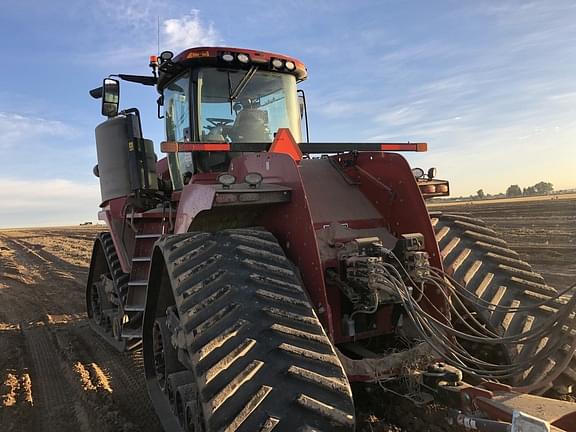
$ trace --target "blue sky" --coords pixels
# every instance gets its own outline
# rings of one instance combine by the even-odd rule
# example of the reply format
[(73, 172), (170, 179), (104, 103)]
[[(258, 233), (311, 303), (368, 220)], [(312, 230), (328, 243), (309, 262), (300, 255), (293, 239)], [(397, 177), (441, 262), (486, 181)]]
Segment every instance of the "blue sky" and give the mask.
[[(453, 195), (471, 194), (481, 187), (488, 193), (498, 193), (514, 182), (526, 187), (542, 180), (551, 181), (557, 189), (576, 187), (576, 3), (572, 1), (303, 1), (243, 1), (53, 0), (46, 2), (22, 0), (0, 4), (0, 44), (4, 59), (0, 74), (0, 227), (78, 223), (96, 219), (99, 200), (98, 182), (91, 173), (96, 158), (93, 129), (101, 120), (98, 102), (90, 98), (87, 91), (111, 73), (148, 73), (148, 56), (157, 50), (157, 24), (160, 20), (161, 49), (179, 50), (196, 45), (228, 45), (292, 54), (306, 63), (310, 78), (302, 85), (307, 95), (312, 141), (428, 141), (429, 153), (408, 157), (413, 165), (425, 168), (437, 166), (440, 177), (450, 179)], [(162, 125), (155, 115), (155, 90), (127, 82), (122, 88), (123, 107), (136, 106), (143, 110), (144, 134), (158, 143), (162, 140)]]

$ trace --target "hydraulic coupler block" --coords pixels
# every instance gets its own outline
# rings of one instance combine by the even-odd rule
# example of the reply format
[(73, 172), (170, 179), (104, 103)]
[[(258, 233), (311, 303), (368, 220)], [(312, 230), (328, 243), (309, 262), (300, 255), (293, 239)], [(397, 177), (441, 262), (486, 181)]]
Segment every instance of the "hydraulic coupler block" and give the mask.
[(423, 234), (419, 233), (411, 233), (407, 234), (402, 234), (393, 251), (396, 256), (403, 265), (406, 271), (414, 281), (419, 282), (427, 275), (429, 274), (429, 257), (427, 252), (425, 252), (425, 243)]

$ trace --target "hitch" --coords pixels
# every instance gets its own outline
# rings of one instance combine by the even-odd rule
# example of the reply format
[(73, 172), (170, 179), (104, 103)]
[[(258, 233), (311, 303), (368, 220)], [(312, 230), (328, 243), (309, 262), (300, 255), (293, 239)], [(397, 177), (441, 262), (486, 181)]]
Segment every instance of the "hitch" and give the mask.
[(436, 401), (450, 408), (448, 412), (448, 422), (453, 425), (461, 427), (465, 430), (493, 432), (505, 431), (516, 432), (548, 432), (553, 431), (576, 432), (576, 408), (574, 403), (517, 392), (513, 387), (495, 382), (484, 382), (476, 386), (465, 383), (462, 379), (462, 372), (457, 368), (441, 363), (434, 363), (421, 376), (421, 385), (424, 391), (432, 393)]

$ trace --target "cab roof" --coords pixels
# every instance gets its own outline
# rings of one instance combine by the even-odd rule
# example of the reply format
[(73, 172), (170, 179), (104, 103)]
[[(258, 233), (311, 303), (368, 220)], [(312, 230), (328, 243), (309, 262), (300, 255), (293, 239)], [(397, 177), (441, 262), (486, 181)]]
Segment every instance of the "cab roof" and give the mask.
[[(172, 78), (183, 70), (183, 67), (196, 66), (212, 66), (231, 67), (239, 69), (248, 69), (253, 66), (258, 66), (260, 69), (273, 71), (295, 75), (298, 81), (304, 81), (307, 77), (307, 70), (304, 64), (299, 60), (293, 57), (275, 53), (241, 48), (223, 47), (196, 47), (187, 49), (175, 56), (171, 61), (171, 65), (161, 65), (158, 86), (159, 90)], [(291, 70), (286, 67), (286, 63), (292, 63), (295, 67)], [(240, 54), (245, 54), (239, 58), (246, 60), (246, 55), (249, 61), (245, 62), (238, 60)]]

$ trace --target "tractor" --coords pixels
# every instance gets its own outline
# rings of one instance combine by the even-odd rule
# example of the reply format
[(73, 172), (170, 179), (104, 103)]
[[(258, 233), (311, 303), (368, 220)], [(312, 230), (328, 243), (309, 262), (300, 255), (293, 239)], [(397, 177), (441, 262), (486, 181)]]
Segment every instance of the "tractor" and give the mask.
[[(86, 304), (90, 327), (119, 351), (142, 349), (149, 395), (165, 431), (291, 431), (354, 431), (362, 396), (379, 397), (374, 389), (417, 390), (420, 398), (448, 405), (455, 424), (473, 423), (487, 427), (533, 421), (575, 431), (576, 414), (572, 403), (535, 396), (547, 392), (568, 395), (576, 373), (572, 325), (574, 302), (568, 290), (559, 291), (551, 287), (494, 232), (481, 221), (462, 214), (428, 213), (425, 198), (449, 195), (449, 182), (436, 178), (435, 170), (412, 169), (400, 151), (427, 151), (426, 143), (310, 143), (306, 99), (298, 84), (307, 78), (307, 68), (297, 59), (276, 53), (224, 47), (197, 47), (175, 54), (166, 51), (150, 58), (151, 75), (111, 75), (89, 94), (101, 100), (105, 121), (95, 128), (98, 162), (93, 173), (99, 178), (102, 199), (99, 217), (110, 228), (95, 239), (86, 292)], [(156, 87), (158, 117), (164, 121), (166, 138), (159, 146), (166, 158), (157, 159), (152, 141), (144, 138), (138, 108), (120, 109), (120, 80)]]

